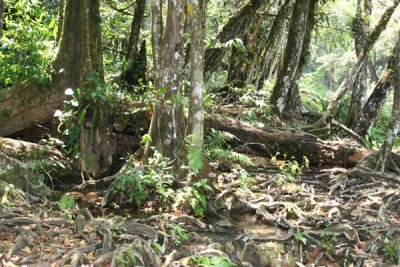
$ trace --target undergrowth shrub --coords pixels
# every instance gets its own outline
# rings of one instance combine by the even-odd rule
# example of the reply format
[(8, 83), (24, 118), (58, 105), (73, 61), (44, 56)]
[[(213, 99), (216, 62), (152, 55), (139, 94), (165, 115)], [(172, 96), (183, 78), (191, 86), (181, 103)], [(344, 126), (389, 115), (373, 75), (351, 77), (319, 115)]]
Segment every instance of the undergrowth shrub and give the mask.
[(55, 55), (55, 41), (57, 32), (57, 12), (51, 8), (45, 6), (41, 1), (35, 0), (30, 1), (24, 0), (11, 0), (7, 2), (7, 8), (4, 15), (4, 29), (0, 49), (0, 88), (19, 83), (25, 80), (34, 80), (39, 83), (47, 83), (50, 79), (50, 75), (49, 66)]

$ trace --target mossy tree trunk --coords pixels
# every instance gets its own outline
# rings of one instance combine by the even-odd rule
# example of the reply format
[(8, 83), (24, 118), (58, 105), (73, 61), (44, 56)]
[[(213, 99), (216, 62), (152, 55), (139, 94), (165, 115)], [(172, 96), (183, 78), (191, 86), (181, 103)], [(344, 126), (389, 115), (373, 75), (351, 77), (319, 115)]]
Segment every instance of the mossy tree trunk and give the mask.
[(288, 35), (288, 39), (284, 54), (283, 60), (278, 70), (278, 75), (271, 97), (271, 103), (275, 109), (276, 112), (281, 116), (285, 114), (293, 114), (291, 113), (300, 114), (301, 112), (301, 104), (299, 91), (297, 86), (294, 85), (299, 77), (300, 67), (303, 51), (303, 46), (308, 46), (304, 41), (310, 41), (310, 38), (306, 38), (308, 28), (310, 27), (309, 22), (312, 9), (310, 9), (311, 5), (315, 1), (307, 0), (297, 0), (294, 6), (292, 14), (292, 18)]
[(232, 51), (229, 69), (228, 72), (227, 84), (237, 87), (244, 87), (250, 72), (251, 65), (256, 59), (256, 51), (259, 44), (260, 38), (260, 32), (262, 25), (262, 15), (256, 13), (246, 34), (244, 34), (242, 40), (245, 47), (247, 47), (245, 51), (238, 47), (232, 47)]

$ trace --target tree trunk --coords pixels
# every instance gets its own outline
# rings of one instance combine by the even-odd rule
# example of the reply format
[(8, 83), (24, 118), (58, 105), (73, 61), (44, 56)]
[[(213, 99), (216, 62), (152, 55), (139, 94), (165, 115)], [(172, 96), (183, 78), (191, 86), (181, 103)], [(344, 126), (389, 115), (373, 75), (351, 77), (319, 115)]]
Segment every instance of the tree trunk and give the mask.
[(6, 6), (5, 0), (0, 0), (0, 38), (2, 37), (2, 33), (3, 23), (4, 16), (5, 4)]
[[(217, 39), (220, 43), (224, 43), (235, 38), (242, 38), (247, 33), (249, 26), (255, 15), (257, 11), (263, 4), (263, 0), (251, 0), (248, 4), (243, 7), (236, 15), (229, 19), (227, 23), (222, 29), (220, 33), (218, 34)], [(215, 71), (225, 54), (227, 48), (214, 48), (205, 50), (205, 71), (211, 72)]]
[(190, 20), (191, 46), (190, 52), (191, 64), (191, 82), (192, 88), (190, 97), (189, 116), (189, 130), (188, 132), (191, 136), (191, 144), (199, 150), (203, 150), (204, 136), (204, 121), (203, 98), (204, 85), (203, 81), (204, 63), (204, 30), (205, 24), (206, 4), (206, 0), (195, 0), (188, 3), (188, 4), (193, 6), (188, 10), (193, 10), (191, 15), (189, 11)]
[(392, 116), (388, 131), (384, 142), (380, 150), (380, 156), (376, 168), (381, 170), (383, 172), (390, 170), (400, 174), (400, 169), (392, 159), (392, 148), (395, 140), (399, 133), (400, 129), (400, 30), (398, 33), (394, 56), (395, 59), (393, 80), (394, 90), (393, 107), (392, 112)]
[(232, 52), (231, 56), (229, 69), (228, 73), (227, 84), (237, 87), (244, 87), (250, 72), (251, 65), (256, 58), (255, 53), (259, 44), (260, 38), (260, 31), (262, 24), (262, 18), (261, 14), (256, 14), (251, 23), (249, 27), (248, 33), (243, 36), (243, 43), (246, 48), (246, 51), (243, 51), (237, 47), (232, 47)]
[(385, 29), (390, 19), (396, 8), (400, 2), (400, 0), (394, 0), (391, 6), (387, 8), (376, 26), (369, 36), (364, 45), (355, 63), (339, 87), (335, 92), (326, 110), (323, 114), (319, 121), (314, 124), (311, 128), (320, 128), (325, 125), (329, 125), (336, 113), (340, 103), (341, 98), (342, 98), (350, 86), (354, 83), (355, 79), (359, 73), (362, 68), (369, 53), (375, 44), (381, 34)]
[(315, 17), (318, 1), (319, 0), (311, 0), (310, 6), (307, 23), (306, 32), (304, 38), (300, 59), (299, 65), (289, 92), (291, 92), (288, 97), (288, 101), (289, 105), (287, 106), (292, 106), (294, 109), (294, 113), (300, 114), (304, 109), (302, 102), (301, 102), (299, 85), (298, 84), (302, 74), (303, 70), (309, 59), (310, 55), (310, 46), (315, 24)]
[(366, 103), (362, 109), (359, 116), (354, 123), (354, 130), (357, 134), (361, 136), (365, 136), (368, 132), (368, 131), (375, 122), (376, 119), (388, 96), (392, 84), (395, 59), (393, 54), (389, 60), (379, 80), (375, 86), (373, 91)]
[[(183, 41), (183, 5), (182, 1), (178, 1), (168, 0), (168, 7), (166, 27), (162, 41), (162, 46), (160, 64), (160, 89), (157, 94), (158, 103), (155, 107), (156, 119), (154, 126), (157, 133), (152, 137), (153, 143), (160, 151), (163, 156), (175, 160), (179, 155), (184, 143), (185, 129), (185, 123), (183, 113), (182, 97), (180, 73), (180, 68), (182, 55)], [(176, 160), (175, 163), (180, 162)]]
[(357, 144), (343, 141), (322, 141), (313, 135), (303, 132), (297, 131), (295, 132), (283, 131), (272, 129), (259, 128), (248, 123), (242, 122), (235, 119), (225, 118), (218, 116), (206, 116), (205, 125), (206, 129), (214, 128), (221, 131), (226, 131), (231, 133), (240, 139), (241, 144), (248, 144), (259, 147), (259, 155), (272, 157), (276, 152), (280, 152), (281, 155), (286, 154), (289, 158), (294, 157), (299, 161), (303, 161), (303, 156), (306, 156), (312, 165), (337, 166), (350, 167), (356, 165), (362, 158), (368, 154), (368, 150), (360, 148)]
[(299, 71), (300, 61), (303, 49), (303, 45), (305, 40), (309, 17), (311, 0), (297, 0), (293, 8), (291, 24), (289, 29), (287, 46), (286, 46), (283, 60), (278, 71), (278, 75), (271, 97), (271, 103), (274, 107), (276, 112), (281, 116), (285, 113), (289, 114), (291, 113), (300, 114), (301, 110), (300, 107), (301, 105), (300, 96), (297, 88), (292, 85), (297, 82), (295, 78), (298, 78), (297, 72)]
[[(152, 14), (152, 50), (153, 58), (154, 80), (154, 86), (155, 90), (159, 90), (161, 82), (161, 54), (160, 49), (162, 40), (163, 30), (162, 1), (156, 0), (152, 0), (151, 10)], [(158, 117), (159, 103), (161, 98), (161, 94), (156, 94), (156, 101), (153, 107), (153, 114), (150, 125), (149, 130), (149, 135), (151, 139), (158, 140), (160, 139), (157, 127)], [(147, 160), (151, 153), (151, 148), (154, 144), (153, 140), (146, 142), (146, 143), (142, 160), (143, 164), (147, 164)]]
[(261, 66), (261, 70), (258, 77), (256, 84), (256, 89), (261, 89), (265, 80), (270, 76), (271, 70), (273, 62), (276, 58), (279, 51), (279, 47), (285, 28), (286, 23), (285, 18), (289, 12), (293, 4), (294, 0), (286, 0), (279, 10), (274, 20), (269, 32)]
[[(54, 116), (54, 111), (63, 107), (63, 102), (66, 98), (64, 92), (68, 88), (79, 88), (83, 91), (91, 90), (97, 86), (93, 82), (85, 81), (85, 76), (97, 71), (100, 83), (104, 82), (101, 36), (99, 5), (99, 1), (84, 0), (78, 1), (66, 0), (64, 10), (62, 32), (59, 43), (59, 50), (53, 65), (55, 71), (50, 86), (41, 86), (31, 82), (25, 82), (19, 85), (0, 91), (0, 136), (6, 136), (24, 129), (35, 124), (50, 120)], [(102, 129), (97, 128), (92, 131), (98, 133), (94, 144), (87, 142), (85, 136), (88, 129), (83, 125), (80, 140), (80, 166), (83, 173), (89, 176), (98, 176), (104, 173), (104, 169), (108, 169), (111, 164), (110, 159), (115, 149), (115, 137), (103, 129), (111, 129), (111, 124), (106, 117), (104, 122), (98, 122), (97, 125), (104, 125)], [(106, 162), (107, 167), (99, 169), (95, 166), (101, 162)], [(8, 123), (11, 118), (13, 123)]]
[(140, 32), (144, 17), (146, 4), (146, 0), (137, 0), (136, 5), (132, 22), (130, 36), (128, 45), (127, 56), (128, 65), (127, 68), (122, 75), (122, 79), (130, 85), (138, 85), (139, 78), (144, 78), (137, 74), (143, 74), (143, 72), (139, 70), (143, 69), (142, 68), (140, 59), (138, 56), (138, 48)]
[[(356, 119), (359, 115), (360, 111), (365, 103), (365, 99), (367, 91), (367, 72), (369, 57), (368, 57), (365, 59), (367, 63), (364, 63), (362, 68), (359, 74), (356, 78), (353, 87), (348, 115), (346, 121), (346, 126), (351, 129)], [(362, 48), (368, 36), (369, 28), (369, 17), (371, 16), (372, 10), (371, 0), (358, 0), (357, 8), (357, 12), (356, 16), (353, 21), (352, 29), (355, 42), (356, 57), (360, 55)]]

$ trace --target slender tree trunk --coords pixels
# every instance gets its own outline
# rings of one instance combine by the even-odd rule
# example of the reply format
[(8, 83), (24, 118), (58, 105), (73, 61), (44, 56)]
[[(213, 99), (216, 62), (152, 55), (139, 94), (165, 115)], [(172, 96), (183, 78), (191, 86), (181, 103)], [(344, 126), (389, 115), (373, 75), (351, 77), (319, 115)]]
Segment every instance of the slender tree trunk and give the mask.
[[(254, 17), (257, 11), (263, 4), (263, 0), (251, 0), (248, 4), (243, 7), (236, 15), (229, 19), (227, 23), (222, 29), (220, 33), (218, 34), (217, 39), (219, 42), (224, 43), (235, 38), (240, 38), (241, 40), (247, 32), (250, 24)], [(215, 48), (211, 49), (207, 49), (205, 52), (205, 71), (213, 72), (219, 65), (227, 50), (226, 48)]]
[(297, 88), (292, 85), (297, 81), (294, 79), (298, 78), (297, 73), (299, 71), (300, 61), (303, 49), (308, 23), (311, 0), (297, 0), (294, 6), (292, 14), (292, 19), (288, 35), (288, 41), (285, 49), (283, 62), (282, 62), (278, 71), (278, 75), (271, 97), (271, 102), (277, 112), (280, 116), (284, 113), (300, 113), (300, 108), (297, 103), (300, 98), (298, 91), (292, 90)]
[[(159, 90), (161, 82), (161, 63), (160, 65), (161, 58), (161, 54), (160, 49), (162, 40), (163, 30), (162, 4), (163, 1), (157, 0), (152, 0), (151, 8), (152, 16), (152, 46), (153, 58), (154, 80), (154, 86), (155, 90)], [(158, 130), (157, 125), (158, 119), (159, 103), (161, 98), (160, 94), (156, 94), (156, 101), (153, 107), (153, 114), (150, 125), (149, 130), (149, 135), (152, 140), (147, 142), (145, 146), (144, 153), (142, 159), (143, 163), (146, 164), (151, 152), (151, 148), (154, 144), (153, 140), (155, 141), (160, 139)]]
[(395, 60), (394, 55), (392, 55), (383, 72), (379, 80), (375, 86), (372, 93), (363, 107), (361, 111), (359, 116), (354, 123), (354, 130), (357, 134), (361, 136), (365, 136), (368, 132), (368, 131), (375, 122), (379, 112), (383, 106), (389, 94), (392, 83)]
[[(175, 161), (177, 167), (180, 163), (179, 156), (184, 143), (185, 127), (183, 112), (180, 71), (183, 43), (183, 4), (181, 0), (168, 0), (168, 6), (166, 28), (162, 40), (159, 63), (160, 65), (159, 74), (156, 74), (156, 80), (159, 79), (159, 89), (157, 93), (157, 103), (155, 106), (155, 116), (152, 120), (150, 132), (153, 143), (163, 156)], [(160, 10), (160, 6), (153, 6)], [(156, 40), (159, 36), (154, 36)], [(154, 24), (153, 27), (159, 27)]]
[(193, 10), (191, 15), (189, 11), (191, 31), (190, 29), (191, 37), (191, 48), (190, 52), (191, 64), (191, 80), (192, 88), (190, 97), (189, 116), (189, 133), (191, 136), (191, 144), (202, 151), (204, 140), (204, 121), (203, 98), (204, 85), (203, 83), (204, 61), (204, 34), (206, 7), (206, 0), (191, 0), (188, 4), (193, 6), (188, 10)]
[(274, 20), (269, 32), (266, 45), (265, 50), (263, 57), (262, 65), (260, 73), (256, 83), (256, 88), (261, 89), (265, 79), (267, 79), (271, 73), (272, 63), (276, 58), (279, 52), (279, 48), (285, 28), (286, 23), (285, 18), (288, 14), (293, 4), (294, 0), (286, 0), (279, 10), (275, 19)]
[(144, 17), (146, 4), (146, 0), (137, 0), (133, 18), (132, 20), (130, 36), (128, 44), (127, 57), (128, 64), (127, 68), (122, 75), (122, 79), (126, 81), (130, 85), (138, 85), (138, 78), (145, 78), (143, 77), (139, 77), (143, 72), (141, 66), (142, 62), (140, 60), (138, 50), (140, 32)]
[(4, 16), (4, 12), (6, 4), (5, 0), (0, 0), (0, 39), (2, 35), (3, 22)]
[(321, 128), (321, 125), (329, 125), (336, 113), (340, 103), (341, 98), (342, 98), (352, 84), (362, 68), (369, 53), (375, 44), (381, 34), (385, 29), (400, 0), (394, 0), (392, 4), (387, 8), (376, 26), (369, 36), (364, 45), (355, 63), (348, 73), (346, 77), (343, 81), (339, 87), (335, 92), (326, 110), (318, 122), (314, 124), (311, 128)]
[[(355, 43), (355, 47), (357, 58), (360, 54), (363, 46), (368, 36), (369, 28), (369, 18), (372, 12), (371, 0), (358, 0), (357, 9), (357, 13), (356, 17), (353, 21), (353, 27), (352, 27)], [(359, 115), (360, 111), (365, 103), (365, 99), (367, 91), (367, 72), (368, 64), (364, 63), (362, 68), (359, 74), (356, 78), (353, 87), (350, 104), (348, 115), (346, 121), (346, 126), (351, 129), (356, 119)], [(365, 59), (367, 63), (369, 60), (369, 56)]]
[(400, 129), (400, 32), (399, 30), (396, 45), (394, 58), (395, 58), (393, 81), (394, 89), (394, 94), (393, 103), (392, 116), (388, 131), (384, 142), (380, 150), (380, 157), (377, 163), (376, 168), (384, 172), (390, 170), (400, 174), (400, 169), (392, 159), (392, 148), (395, 140), (399, 133)]

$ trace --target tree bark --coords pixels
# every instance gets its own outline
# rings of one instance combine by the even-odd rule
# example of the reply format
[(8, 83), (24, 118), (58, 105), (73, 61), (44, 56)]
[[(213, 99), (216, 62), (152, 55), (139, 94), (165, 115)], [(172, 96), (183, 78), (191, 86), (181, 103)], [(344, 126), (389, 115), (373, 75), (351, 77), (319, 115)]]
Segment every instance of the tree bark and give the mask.
[(394, 93), (392, 113), (392, 116), (388, 131), (387, 131), (385, 140), (381, 147), (377, 164), (376, 169), (380, 170), (383, 172), (390, 170), (400, 174), (400, 169), (398, 165), (393, 161), (392, 154), (392, 148), (395, 140), (399, 133), (400, 129), (400, 30), (399, 30), (396, 43), (394, 56), (395, 60), (393, 77)]
[(278, 71), (278, 75), (271, 97), (271, 103), (275, 109), (276, 112), (281, 116), (285, 113), (291, 113), (300, 114), (301, 110), (300, 109), (301, 103), (298, 88), (292, 86), (297, 82), (297, 81), (300, 63), (301, 56), (303, 51), (303, 45), (305, 40), (309, 17), (311, 0), (297, 0), (294, 6), (292, 14), (292, 18), (288, 35), (288, 41), (285, 49), (283, 62), (281, 64)]
[(329, 125), (336, 113), (340, 103), (341, 99), (347, 91), (350, 85), (353, 84), (355, 79), (359, 73), (365, 62), (365, 60), (381, 34), (385, 30), (388, 23), (390, 19), (396, 8), (400, 2), (400, 0), (394, 0), (392, 4), (387, 8), (376, 26), (369, 36), (364, 45), (355, 63), (348, 73), (346, 77), (343, 81), (339, 87), (335, 92), (326, 110), (321, 117), (311, 128), (321, 128), (321, 126)]
[(190, 20), (191, 46), (190, 52), (191, 64), (191, 82), (192, 88), (190, 97), (189, 114), (189, 130), (188, 132), (191, 136), (191, 144), (199, 150), (203, 150), (204, 136), (204, 118), (203, 99), (204, 83), (203, 79), (204, 65), (204, 34), (206, 7), (206, 0), (194, 0), (187, 3), (193, 6), (188, 10), (193, 10), (191, 15), (189, 11)]
[[(255, 15), (257, 11), (263, 4), (263, 0), (251, 0), (248, 4), (243, 7), (236, 15), (229, 19), (227, 23), (222, 29), (220, 33), (218, 34), (217, 39), (220, 43), (224, 43), (235, 38), (242, 38), (247, 33), (249, 26)], [(205, 50), (205, 71), (213, 72), (219, 65), (226, 52), (226, 48), (214, 48)]]

